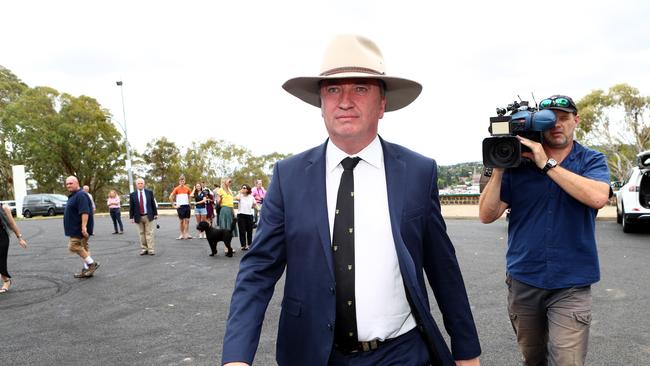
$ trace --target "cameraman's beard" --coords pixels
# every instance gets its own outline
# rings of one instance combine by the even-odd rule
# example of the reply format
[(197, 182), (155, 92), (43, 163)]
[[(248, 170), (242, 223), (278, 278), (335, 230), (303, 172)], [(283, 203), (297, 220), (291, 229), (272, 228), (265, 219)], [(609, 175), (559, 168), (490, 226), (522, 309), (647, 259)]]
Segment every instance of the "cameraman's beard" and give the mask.
[(566, 147), (571, 143), (572, 143), (572, 139), (569, 139), (567, 136), (563, 135), (559, 138), (554, 138), (551, 136), (546, 136), (545, 134), (544, 139), (544, 144), (549, 147), (555, 149), (562, 149)]

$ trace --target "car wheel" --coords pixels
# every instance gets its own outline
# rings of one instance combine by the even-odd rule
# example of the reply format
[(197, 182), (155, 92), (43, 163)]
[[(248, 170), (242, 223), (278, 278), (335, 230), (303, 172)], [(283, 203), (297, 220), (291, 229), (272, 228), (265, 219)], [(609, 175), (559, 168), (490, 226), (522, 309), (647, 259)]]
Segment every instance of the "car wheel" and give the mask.
[(28, 210), (24, 210), (23, 212), (23, 216), (26, 218), (31, 218), (32, 216), (31, 212)]
[(617, 210), (616, 221), (618, 224), (622, 224), (622, 217), (621, 213)]
[(53, 208), (49, 208), (47, 214), (49, 216), (54, 216), (55, 214), (55, 210)]
[(622, 219), (622, 225), (623, 231), (624, 233), (628, 233), (632, 232), (633, 226), (633, 225), (628, 222), (627, 215), (623, 214)]

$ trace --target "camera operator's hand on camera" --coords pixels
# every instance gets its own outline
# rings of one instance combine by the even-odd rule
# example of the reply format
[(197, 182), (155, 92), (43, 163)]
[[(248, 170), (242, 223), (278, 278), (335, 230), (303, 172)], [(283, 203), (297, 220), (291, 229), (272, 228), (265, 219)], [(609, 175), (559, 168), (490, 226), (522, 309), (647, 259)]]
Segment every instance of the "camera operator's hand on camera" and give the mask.
[(520, 136), (516, 136), (523, 145), (528, 147), (533, 152), (522, 152), (522, 157), (528, 158), (533, 161), (538, 168), (542, 169), (545, 165), (548, 159), (543, 147), (540, 143), (530, 140)]

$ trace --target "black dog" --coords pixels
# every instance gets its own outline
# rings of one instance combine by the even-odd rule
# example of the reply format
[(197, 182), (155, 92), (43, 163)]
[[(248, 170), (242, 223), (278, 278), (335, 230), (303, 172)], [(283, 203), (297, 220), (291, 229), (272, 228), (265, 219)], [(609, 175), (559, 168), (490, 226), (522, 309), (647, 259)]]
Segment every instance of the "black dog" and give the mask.
[(211, 226), (208, 222), (202, 221), (197, 225), (196, 229), (201, 232), (205, 232), (211, 251), (210, 256), (214, 256), (217, 252), (217, 245), (219, 241), (223, 241), (227, 249), (226, 256), (231, 258), (233, 255), (233, 250), (231, 246), (232, 235), (231, 231), (222, 229), (218, 229)]

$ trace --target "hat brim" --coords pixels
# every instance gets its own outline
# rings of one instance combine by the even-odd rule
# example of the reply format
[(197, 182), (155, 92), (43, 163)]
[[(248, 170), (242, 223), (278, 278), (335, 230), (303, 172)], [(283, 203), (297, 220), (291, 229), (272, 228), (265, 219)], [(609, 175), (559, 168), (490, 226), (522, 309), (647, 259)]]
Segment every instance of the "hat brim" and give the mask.
[(307, 103), (320, 108), (321, 104), (320, 93), (320, 82), (324, 80), (354, 78), (363, 78), (381, 80), (385, 84), (386, 102), (385, 112), (395, 111), (405, 107), (411, 103), (418, 97), (422, 90), (422, 85), (414, 81), (401, 78), (378, 75), (371, 75), (364, 73), (342, 73), (329, 76), (313, 77), (301, 77), (293, 78), (284, 83), (282, 87), (288, 92)]
[(572, 113), (576, 114), (578, 109), (553, 106), (554, 107), (545, 108), (547, 109), (564, 111), (565, 112)]

